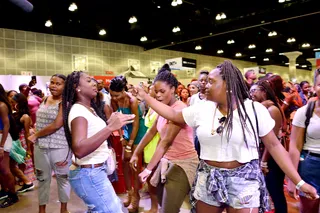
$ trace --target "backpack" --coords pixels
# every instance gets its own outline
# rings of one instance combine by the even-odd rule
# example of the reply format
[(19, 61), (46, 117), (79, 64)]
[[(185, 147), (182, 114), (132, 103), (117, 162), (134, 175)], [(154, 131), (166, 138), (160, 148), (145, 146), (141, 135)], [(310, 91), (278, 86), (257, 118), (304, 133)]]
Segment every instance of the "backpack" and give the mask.
[(312, 116), (315, 106), (315, 102), (317, 101), (310, 101), (307, 106), (306, 115), (305, 113), (306, 118), (305, 123), (304, 141), (304, 143), (306, 142), (306, 138), (307, 128), (310, 122), (310, 120)]

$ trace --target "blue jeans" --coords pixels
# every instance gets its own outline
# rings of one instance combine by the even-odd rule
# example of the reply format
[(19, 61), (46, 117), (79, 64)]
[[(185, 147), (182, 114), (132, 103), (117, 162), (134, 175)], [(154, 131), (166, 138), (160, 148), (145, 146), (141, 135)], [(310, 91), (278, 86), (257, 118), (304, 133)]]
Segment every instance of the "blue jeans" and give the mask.
[[(302, 179), (307, 183), (313, 186), (317, 191), (318, 195), (320, 195), (320, 157), (313, 156), (309, 154), (308, 153), (308, 152), (304, 150), (300, 153), (303, 154), (305, 156), (303, 161), (300, 161), (299, 164), (298, 171)], [(303, 196), (305, 195), (300, 191), (300, 195)]]
[(78, 168), (74, 170), (69, 170), (69, 180), (73, 190), (84, 202), (88, 208), (88, 212), (93, 213), (122, 213), (122, 205), (120, 200), (117, 196), (108, 178), (106, 171), (106, 165), (96, 168)]

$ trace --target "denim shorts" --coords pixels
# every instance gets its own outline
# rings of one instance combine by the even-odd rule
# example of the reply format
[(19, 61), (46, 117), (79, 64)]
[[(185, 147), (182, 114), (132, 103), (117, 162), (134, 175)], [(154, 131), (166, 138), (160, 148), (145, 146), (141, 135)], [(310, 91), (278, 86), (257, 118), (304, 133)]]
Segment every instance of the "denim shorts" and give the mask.
[[(312, 156), (308, 153), (309, 152), (304, 150), (300, 153), (303, 155), (304, 155), (304, 160), (299, 162), (299, 164), (298, 171), (302, 179), (307, 183), (313, 186), (317, 191), (318, 195), (320, 195), (320, 157)], [(300, 191), (300, 195), (303, 196), (305, 195)]]
[(106, 171), (106, 165), (96, 168), (82, 168), (78, 167), (74, 170), (69, 170), (69, 180), (72, 187), (77, 196), (81, 198), (88, 207), (88, 213), (122, 213), (122, 205), (120, 200), (116, 194), (108, 178)]
[[(265, 188), (265, 183), (263, 179), (263, 176), (259, 168), (259, 164), (256, 162), (251, 166), (251, 162), (234, 169), (227, 169), (214, 167), (205, 163), (204, 161), (201, 161), (198, 168), (196, 180), (192, 189), (191, 200), (193, 204), (195, 200), (199, 200), (210, 205), (218, 207), (227, 207), (229, 206), (235, 209), (252, 208), (262, 208), (269, 209), (268, 194)], [(264, 187), (264, 190), (260, 189)]]

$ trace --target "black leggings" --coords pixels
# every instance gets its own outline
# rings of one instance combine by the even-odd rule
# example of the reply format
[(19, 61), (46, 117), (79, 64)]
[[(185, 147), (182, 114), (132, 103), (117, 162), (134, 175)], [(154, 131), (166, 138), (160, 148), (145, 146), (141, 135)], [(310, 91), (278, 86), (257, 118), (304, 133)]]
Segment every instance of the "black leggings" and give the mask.
[(287, 207), (286, 198), (285, 198), (283, 186), (285, 174), (284, 173), (273, 159), (271, 158), (268, 162), (268, 167), (269, 171), (266, 176), (265, 178), (266, 182), (266, 185), (271, 197), (274, 204), (275, 209), (275, 213), (287, 213)]

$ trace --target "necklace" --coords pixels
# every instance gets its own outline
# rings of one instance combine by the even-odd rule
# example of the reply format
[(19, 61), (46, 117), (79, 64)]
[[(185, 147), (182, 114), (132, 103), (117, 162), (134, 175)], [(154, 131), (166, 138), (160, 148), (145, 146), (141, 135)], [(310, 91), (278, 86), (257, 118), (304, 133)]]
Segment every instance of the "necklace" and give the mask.
[(75, 102), (87, 108), (90, 112), (96, 116), (98, 116), (95, 111), (91, 106), (89, 107), (83, 103), (79, 101)]
[(211, 135), (214, 135), (216, 132), (215, 128), (214, 130), (214, 125), (216, 113), (218, 106), (217, 104), (216, 107), (214, 111), (213, 119), (212, 124)]

